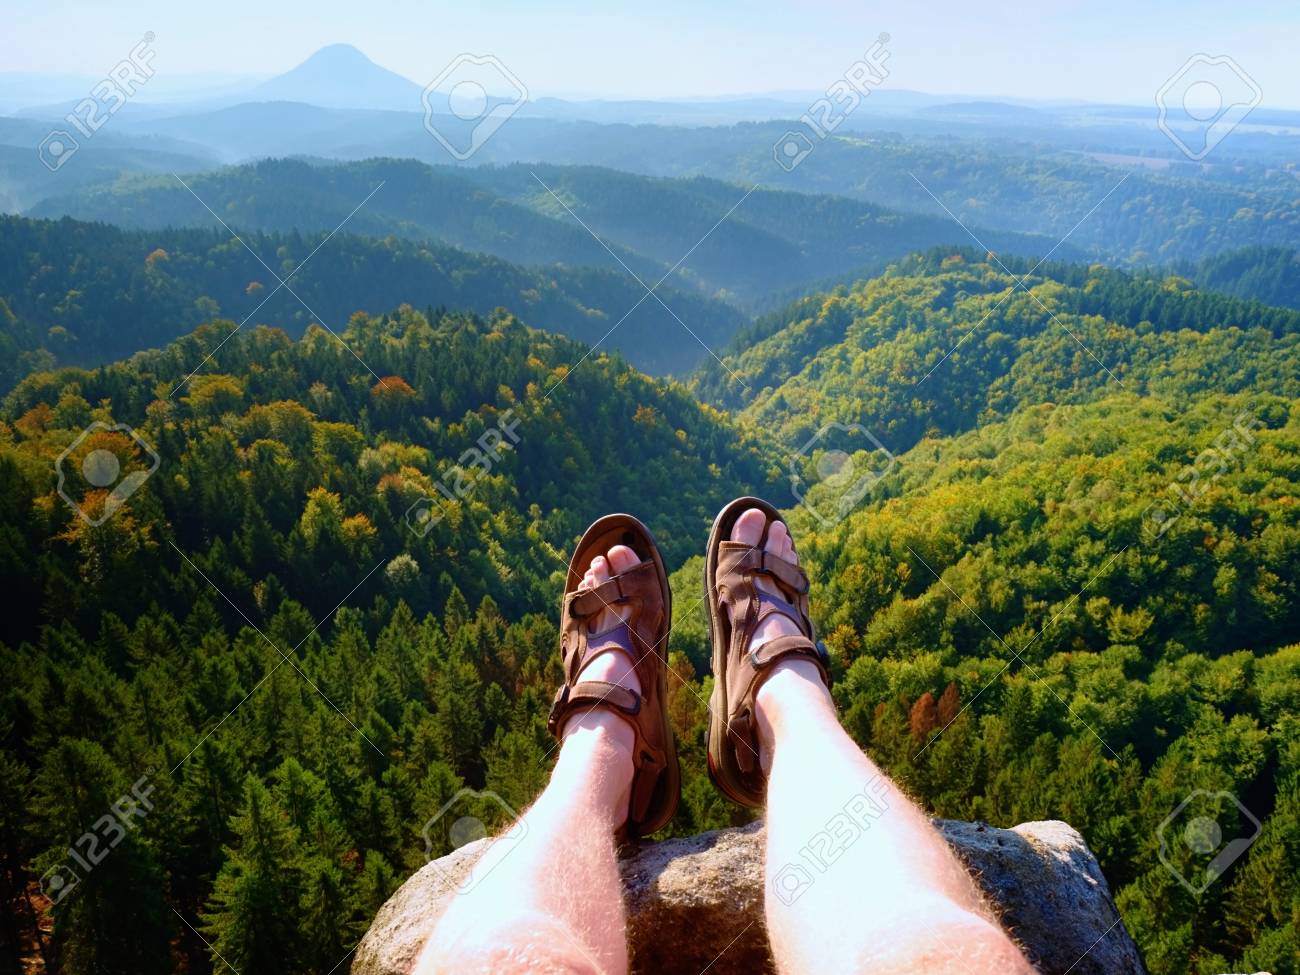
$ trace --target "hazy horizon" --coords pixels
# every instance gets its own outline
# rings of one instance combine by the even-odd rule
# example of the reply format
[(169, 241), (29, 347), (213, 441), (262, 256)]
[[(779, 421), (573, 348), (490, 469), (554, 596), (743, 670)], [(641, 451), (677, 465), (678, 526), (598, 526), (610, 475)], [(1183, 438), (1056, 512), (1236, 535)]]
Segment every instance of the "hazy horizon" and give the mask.
[(202, 75), (214, 85), (253, 82), (290, 70), (324, 46), (353, 45), (377, 64), (423, 86), (460, 52), (496, 55), (524, 81), (533, 97), (642, 100), (765, 96), (822, 91), (882, 33), (889, 35), (889, 88), (957, 97), (1147, 105), (1164, 82), (1193, 54), (1228, 55), (1256, 80), (1267, 108), (1300, 108), (1300, 93), (1292, 83), (1287, 38), (1300, 39), (1300, 8), (1271, 2), (1231, 12), (1200, 0), (1181, 6), (1176, 17), (1107, 0), (1086, 5), (1075, 0), (1048, 6), (1016, 2), (991, 11), (948, 2), (922, 10), (818, 0), (783, 6), (766, 1), (744, 8), (731, 2), (702, 10), (671, 0), (654, 16), (579, 1), (538, 9), (511, 0), (465, 8), (400, 1), (359, 29), (352, 8), (334, 3), (283, 5), (273, 11), (245, 0), (232, 0), (220, 21), (203, 12), (150, 1), (119, 4), (110, 23), (87, 24), (86, 12), (71, 0), (51, 0), (42, 7), (10, 11), (4, 75), (98, 76), (120, 60), (146, 32), (153, 32), (158, 76), (147, 99), (174, 97)]

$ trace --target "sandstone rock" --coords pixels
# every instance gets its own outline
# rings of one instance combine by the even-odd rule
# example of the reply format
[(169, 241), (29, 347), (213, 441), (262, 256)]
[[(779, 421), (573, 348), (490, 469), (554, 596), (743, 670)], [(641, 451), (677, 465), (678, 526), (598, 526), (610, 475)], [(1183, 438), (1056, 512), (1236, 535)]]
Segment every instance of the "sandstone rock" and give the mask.
[[(763, 920), (763, 827), (762, 823), (643, 845), (621, 863), (628, 906), (628, 926), (633, 972), (695, 975), (707, 968), (711, 975), (771, 971)], [(1007, 830), (965, 822), (937, 821), (936, 825), (972, 871), (1010, 929), (1044, 975), (1145, 975), (1140, 956), (1119, 916), (1097, 862), (1076, 830), (1061, 822), (1030, 822)], [(489, 841), (483, 840), (464, 847), (413, 875), (381, 909), (357, 951), (352, 975), (409, 975), (419, 950), (456, 886)]]

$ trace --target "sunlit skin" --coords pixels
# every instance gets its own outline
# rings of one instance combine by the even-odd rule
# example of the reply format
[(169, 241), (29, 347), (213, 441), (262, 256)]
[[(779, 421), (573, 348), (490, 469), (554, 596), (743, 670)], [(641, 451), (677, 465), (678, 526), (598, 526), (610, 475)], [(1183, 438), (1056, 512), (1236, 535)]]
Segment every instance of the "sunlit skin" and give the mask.
[[(830, 696), (811, 661), (779, 662), (757, 696), (761, 762), (768, 773), (766, 923), (779, 972), (966, 973), (973, 975), (1013, 975), (1034, 971), (989, 914), (972, 880), (925, 815), (892, 784), (840, 727)], [(484, 855), (477, 885), (453, 899), (418, 962), (416, 973), (624, 973), (628, 964), (624, 913), (613, 833), (625, 818), (632, 775), (633, 730), (608, 710), (573, 716), (562, 731), (563, 742), (551, 781), (524, 817), (527, 829), (515, 843), (496, 842)], [(617, 652), (596, 658), (581, 675), (639, 688), (630, 660)], [(596, 585), (638, 563), (632, 550), (619, 546), (592, 561), (581, 587)], [(766, 516), (752, 508), (736, 520), (732, 540), (753, 545), (762, 537)], [(792, 620), (774, 614), (763, 621), (750, 646), (797, 631)], [(765, 548), (789, 559), (797, 559), (786, 525), (777, 522), (768, 533)], [(871, 796), (871, 815), (845, 828), (844, 814), (864, 792)], [(614, 610), (608, 610), (590, 624), (597, 633), (615, 624)], [(838, 822), (830, 848), (815, 841)], [(760, 589), (773, 585), (759, 577)], [(799, 879), (792, 890), (791, 869)]]

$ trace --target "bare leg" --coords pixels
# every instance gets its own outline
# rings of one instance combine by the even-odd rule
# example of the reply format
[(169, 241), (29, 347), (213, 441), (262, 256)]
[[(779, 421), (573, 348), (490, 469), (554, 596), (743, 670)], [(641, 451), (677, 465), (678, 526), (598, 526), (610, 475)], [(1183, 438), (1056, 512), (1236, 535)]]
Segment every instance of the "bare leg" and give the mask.
[[(626, 819), (632, 775), (633, 730), (621, 719), (602, 709), (573, 717), (566, 725), (560, 755), (547, 787), (516, 828), (496, 840), (475, 868), (476, 884), (455, 898), (438, 924), (415, 969), (417, 975), (484, 973), (569, 973), (622, 975), (628, 968), (623, 902), (612, 834)], [(606, 680), (640, 690), (631, 662), (622, 654), (611, 652), (593, 661), (582, 673), (583, 679)], [(619, 546), (595, 560), (583, 584), (599, 583), (626, 569), (640, 561), (630, 549)], [(615, 622), (608, 612), (593, 622), (593, 629), (604, 630)]]
[[(761, 760), (768, 770), (766, 922), (780, 972), (963, 973), (970, 975), (1012, 975), (1033, 971), (1017, 948), (988, 913), (971, 878), (925, 815), (894, 786), (840, 727), (828, 692), (810, 660), (780, 662), (757, 696)], [(749, 511), (738, 520), (733, 539), (757, 544), (764, 522), (762, 512)], [(773, 615), (755, 637), (756, 644), (796, 629), (786, 618)], [(767, 547), (792, 559), (794, 549), (782, 524), (770, 532)]]

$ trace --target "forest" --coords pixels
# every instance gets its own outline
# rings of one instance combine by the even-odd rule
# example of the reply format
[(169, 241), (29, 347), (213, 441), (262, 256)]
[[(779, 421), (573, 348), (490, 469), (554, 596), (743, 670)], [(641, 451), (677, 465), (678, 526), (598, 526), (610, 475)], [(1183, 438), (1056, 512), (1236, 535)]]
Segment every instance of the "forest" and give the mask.
[[(613, 266), (615, 258), (650, 284), (673, 272), (673, 285), (753, 308), (807, 282), (840, 274), (856, 274), (919, 249), (962, 241), (962, 230), (946, 217), (909, 214), (841, 197), (790, 192), (763, 185), (740, 190), (732, 183), (703, 177), (655, 178), (601, 167), (540, 164), (455, 168), (387, 158), (345, 163), (268, 158), (255, 163), (187, 176), (184, 186), (174, 174), (111, 180), (43, 201), (26, 212), (45, 219), (64, 216), (135, 228), (220, 227), (196, 195), (234, 226), (265, 232), (327, 232), (346, 219), (351, 233), (431, 240), (525, 265)], [(1041, 236), (977, 228), (990, 246), (1020, 254), (1043, 253), (1055, 242)], [(1077, 253), (1067, 243), (1062, 258)]]
[[(161, 345), (221, 316), (252, 326), (273, 322), (297, 335), (311, 323), (339, 332), (357, 309), (396, 307), (392, 294), (418, 304), (456, 308), (487, 314), (501, 306), (592, 344), (619, 327), (609, 341), (642, 368), (655, 373), (689, 369), (707, 353), (700, 343), (720, 346), (742, 325), (743, 314), (725, 303), (666, 285), (656, 291), (663, 303), (647, 298), (645, 289), (620, 269), (552, 265), (534, 270), (434, 242), (331, 232), (233, 233), (223, 228), (144, 231), (70, 220), (45, 221), (0, 215), (0, 352), (0, 388), (8, 389), (31, 370), (56, 365), (97, 365)], [(668, 345), (652, 337), (671, 329), (687, 341)]]
[[(852, 735), (934, 814), (1007, 825), (1043, 817), (1069, 820), (1097, 855), (1152, 973), (1295, 972), (1300, 920), (1300, 389), (1300, 313), (1197, 289), (1190, 281), (946, 248), (898, 260), (878, 276), (796, 301), (739, 336), (721, 360), (683, 380), (647, 377), (618, 355), (538, 328), (548, 312), (400, 307), (350, 314), (337, 332), (289, 320), (284, 330), (183, 314), (151, 324), (160, 347), (94, 368), (48, 363), (17, 383), (0, 404), (0, 571), (10, 594), (0, 654), (0, 864), (7, 905), (1, 966), (38, 951), (51, 972), (340, 971), (376, 909), (406, 876), (452, 843), (431, 817), (462, 786), (491, 790), (519, 810), (540, 790), (554, 756), (544, 719), (558, 675), (556, 604), (570, 547), (589, 520), (610, 509), (637, 512), (656, 533), (673, 574), (670, 710), (683, 761), (683, 806), (667, 833), (686, 835), (748, 818), (711, 788), (703, 763), (709, 671), (698, 557), (713, 513), (737, 493), (760, 493), (787, 509), (813, 584), (813, 609), (832, 655), (837, 701)], [(1196, 790), (1235, 795), (1243, 810), (1215, 809), (1226, 831), (1260, 821), (1259, 835), (1225, 877), (1196, 894), (1163, 860), (1159, 836), (1172, 810)], [(874, 483), (854, 504), (841, 472), (824, 476), (818, 431), (834, 424), (871, 431), (842, 449)], [(136, 486), (124, 505), (88, 476), (57, 479), (101, 449), (123, 457)], [(169, 262), (220, 269), (218, 237), (180, 230)], [(62, 225), (9, 221), (9, 233), (54, 233)], [(488, 461), (466, 471), (467, 449), (494, 442)], [(413, 517), (427, 499), (442, 497), (436, 517)]]
[[(0, 975), (377, 975), (366, 956), (394, 912), (412, 933), (427, 897), (404, 898), (473, 838), (508, 830), (550, 782), (560, 749), (546, 721), (561, 680), (561, 600), (573, 546), (597, 517), (628, 511), (654, 532), (672, 591), (666, 704), (682, 776), (677, 814), (656, 834), (622, 846), (630, 975), (702, 975), (678, 949), (740, 921), (706, 975), (794, 968), (781, 926), (732, 880), (733, 833), (764, 814), (727, 800), (707, 771), (713, 667), (702, 558), (716, 513), (739, 495), (762, 496), (782, 512), (797, 546), (841, 724), (901, 792), (998, 861), (971, 859), (989, 914), (1050, 975), (1133, 968), (1127, 975), (1300, 975), (1300, 88), (1286, 38), (1300, 35), (1296, 4), (1202, 6), (1188, 17), (1129, 2), (1026, 11), (977, 5), (747, 4), (744, 15), (706, 5), (414, 4), (395, 11), (347, 4), (153, 5), (129, 1), (100, 10), (29, 4), (5, 20), (0, 76), (0, 763)], [(686, 921), (638, 910), (670, 886), (633, 862), (682, 863), (683, 847), (702, 848), (716, 879), (681, 884)], [(1000, 829), (1063, 837), (1049, 880)], [(894, 903), (931, 936), (940, 914), (911, 875)], [(1058, 964), (1033, 948), (1038, 926), (1077, 961)], [(619, 970), (617, 926), (602, 923), (600, 957)], [(959, 937), (958, 967), (998, 968)], [(876, 858), (849, 884), (880, 884)], [(679, 940), (645, 964), (662, 930)], [(850, 933), (863, 914), (828, 919)]]

